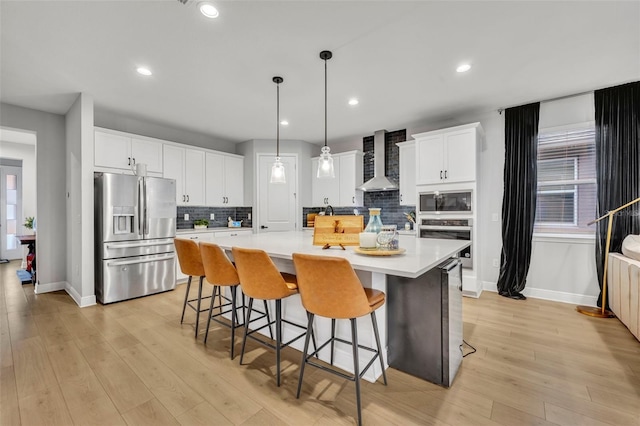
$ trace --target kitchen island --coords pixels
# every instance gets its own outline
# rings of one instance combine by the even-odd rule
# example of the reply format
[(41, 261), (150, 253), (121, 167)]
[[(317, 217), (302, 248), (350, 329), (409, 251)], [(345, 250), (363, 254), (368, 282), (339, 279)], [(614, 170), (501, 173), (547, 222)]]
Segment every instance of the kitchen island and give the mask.
[[(242, 235), (216, 238), (215, 242), (231, 256), (231, 247), (237, 247), (261, 249), (268, 253), (278, 267), (283, 272), (296, 273), (292, 261), (292, 253), (299, 253), (341, 257), (349, 260), (364, 286), (385, 292), (387, 296), (387, 303), (376, 311), (382, 346), (387, 347), (389, 341), (396, 341), (395, 336), (390, 340), (388, 334), (390, 330), (398, 330), (397, 311), (389, 322), (387, 316), (388, 309), (403, 310), (399, 303), (412, 298), (411, 292), (431, 284), (424, 280), (433, 274), (437, 267), (469, 245), (468, 241), (423, 239), (401, 235), (399, 239), (400, 247), (406, 249), (405, 253), (394, 256), (372, 256), (359, 254), (354, 251), (354, 247), (347, 246), (345, 250), (335, 247), (323, 250), (321, 246), (314, 246), (312, 232), (300, 232), (279, 232)], [(306, 324), (306, 313), (298, 296), (283, 300), (283, 316), (289, 320), (301, 324)], [(352, 373), (353, 367), (351, 348), (345, 345), (336, 345), (334, 365)], [(374, 348), (375, 342), (369, 317), (358, 320), (358, 335), (361, 344)], [(451, 313), (442, 311), (442, 300), (439, 296), (417, 301), (425, 312), (436, 312), (443, 316)], [(319, 342), (326, 340), (330, 335), (330, 320), (318, 317), (315, 324), (315, 332)], [(338, 321), (336, 333), (340, 337), (350, 341), (350, 330), (348, 321)], [(372, 382), (382, 375), (379, 364), (374, 363), (363, 378)], [(415, 329), (404, 330), (403, 335), (429, 335), (428, 330), (420, 330), (420, 318), (416, 318)], [(283, 340), (287, 340), (295, 336), (298, 330), (285, 326), (283, 330)], [(361, 365), (367, 364), (369, 354), (361, 350)], [(324, 361), (330, 360), (328, 348), (319, 354)], [(461, 308), (454, 310), (461, 328), (462, 313)], [(429, 364), (443, 362), (437, 359), (423, 359), (421, 363)], [(299, 340), (292, 345), (295, 349), (302, 350), (303, 341)], [(390, 363), (387, 349), (384, 362), (394, 366), (393, 355)], [(443, 342), (438, 338), (430, 344), (442, 346)], [(390, 296), (399, 292), (404, 293), (402, 298)], [(440, 383), (448, 386), (455, 375), (455, 370), (447, 383)], [(438, 383), (438, 379), (426, 376), (425, 379)], [(415, 342), (403, 342), (410, 346), (420, 346)], [(394, 292), (391, 286), (397, 286)], [(448, 334), (447, 329), (441, 334)], [(399, 328), (407, 328), (405, 324)], [(414, 338), (422, 340), (422, 336)]]

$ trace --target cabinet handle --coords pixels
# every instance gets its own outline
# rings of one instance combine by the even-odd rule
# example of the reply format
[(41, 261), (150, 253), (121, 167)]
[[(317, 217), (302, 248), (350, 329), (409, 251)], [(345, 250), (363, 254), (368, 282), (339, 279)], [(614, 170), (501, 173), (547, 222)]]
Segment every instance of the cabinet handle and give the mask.
[(131, 166), (131, 157), (128, 157), (128, 165)]
[(133, 161), (134, 166), (136, 163), (135, 157), (133, 157), (132, 159)]
[(443, 172), (441, 169), (440, 174), (440, 178), (442, 181), (443, 177)]
[(262, 225), (261, 228), (262, 229), (268, 229), (268, 226), (266, 226)]
[(447, 179), (448, 178), (447, 173), (449, 171), (445, 170), (444, 175), (445, 179)]
[(400, 195), (400, 202), (404, 201), (403, 200), (403, 197), (401, 193)]
[(183, 193), (182, 201), (185, 202), (186, 200), (186, 198), (184, 194)]
[(196, 236), (193, 236), (189, 238), (193, 240), (195, 239), (198, 239), (200, 237)]
[(189, 202), (189, 195), (186, 196), (186, 201)]
[(228, 203), (228, 197), (225, 197), (225, 203), (229, 204)]
[(353, 196), (352, 199), (352, 203), (355, 204), (355, 196)]

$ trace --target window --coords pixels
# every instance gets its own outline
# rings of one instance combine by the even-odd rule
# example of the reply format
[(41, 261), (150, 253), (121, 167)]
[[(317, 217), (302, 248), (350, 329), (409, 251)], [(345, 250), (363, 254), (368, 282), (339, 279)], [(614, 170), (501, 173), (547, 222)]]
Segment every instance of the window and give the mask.
[(596, 208), (595, 139), (595, 127), (593, 122), (550, 129), (541, 129), (538, 136), (537, 184), (537, 198), (535, 226), (534, 231), (538, 233), (558, 233), (562, 234), (593, 233), (596, 227), (586, 225), (595, 218)]

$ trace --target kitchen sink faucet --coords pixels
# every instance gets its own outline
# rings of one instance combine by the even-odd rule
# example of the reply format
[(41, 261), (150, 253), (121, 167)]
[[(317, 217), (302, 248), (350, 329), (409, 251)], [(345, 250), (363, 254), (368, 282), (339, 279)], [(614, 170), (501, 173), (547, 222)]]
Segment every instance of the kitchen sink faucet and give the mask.
[[(331, 205), (327, 205), (325, 208), (324, 214), (327, 215), (333, 216), (334, 214), (334, 210), (332, 206)], [(329, 212), (330, 210), (330, 214)]]

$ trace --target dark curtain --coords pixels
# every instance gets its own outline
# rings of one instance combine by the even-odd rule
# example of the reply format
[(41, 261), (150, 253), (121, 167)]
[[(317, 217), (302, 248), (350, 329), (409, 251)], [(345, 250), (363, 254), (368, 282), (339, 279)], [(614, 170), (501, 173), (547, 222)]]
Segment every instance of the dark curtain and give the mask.
[[(596, 158), (597, 192), (597, 218), (606, 213), (640, 197), (640, 81), (610, 88), (595, 91)], [(610, 252), (620, 252), (623, 240), (627, 234), (640, 234), (640, 202), (617, 213), (613, 218)], [(600, 290), (602, 286), (608, 219), (598, 221), (596, 229), (596, 264)], [(602, 291), (598, 299), (598, 306), (602, 307)]]
[(521, 293), (525, 286), (530, 263), (532, 247), (532, 238), (535, 218), (537, 187), (537, 144), (540, 103), (505, 109), (505, 144), (504, 189), (502, 208), (502, 238), (503, 244), (501, 256), (500, 271), (497, 286), (500, 295), (516, 299), (526, 299)]

